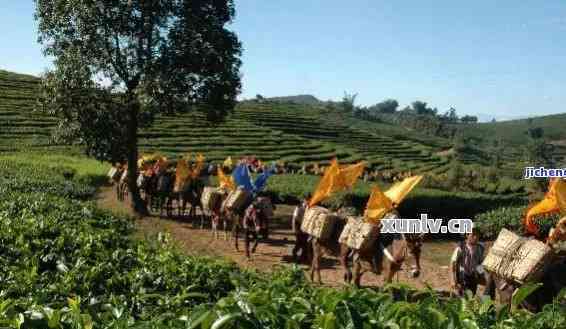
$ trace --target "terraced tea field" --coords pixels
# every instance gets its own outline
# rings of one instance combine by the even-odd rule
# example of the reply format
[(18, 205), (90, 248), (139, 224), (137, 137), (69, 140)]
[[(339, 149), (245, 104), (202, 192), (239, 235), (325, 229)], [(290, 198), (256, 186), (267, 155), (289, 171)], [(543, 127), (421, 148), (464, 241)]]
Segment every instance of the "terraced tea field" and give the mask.
[(354, 150), (357, 158), (367, 160), (374, 169), (384, 169), (395, 168), (400, 171), (410, 170), (416, 172), (424, 172), (432, 170), (436, 172), (444, 172), (447, 168), (447, 159), (433, 155), (439, 148), (422, 144), (408, 139), (402, 139), (384, 134), (380, 134), (369, 129), (360, 128), (350, 122), (340, 120), (340, 117), (326, 110), (314, 107), (306, 107), (302, 105), (282, 104), (247, 104), (237, 109), (236, 116), (258, 125), (311, 140), (321, 140), (333, 143)]
[(56, 121), (52, 118), (32, 112), (39, 80), (32, 76), (16, 74), (0, 70), (0, 152), (26, 148), (35, 148), (48, 146), (48, 141), (51, 129), (56, 125)]
[[(442, 172), (447, 169), (447, 159), (432, 155), (439, 150), (439, 146), (431, 146), (379, 132), (371, 126), (346, 122), (327, 110), (311, 106), (287, 104), (262, 104), (246, 102), (240, 104), (224, 123), (214, 125), (205, 120), (204, 115), (200, 112), (159, 117), (152, 127), (140, 132), (140, 148), (142, 152), (160, 152), (172, 157), (191, 152), (203, 152), (211, 161), (220, 161), (228, 156), (237, 157), (254, 154), (264, 161), (280, 160), (299, 165), (313, 163), (325, 164), (336, 155), (343, 164), (366, 159), (373, 169), (395, 168), (400, 171), (425, 172), (429, 171)], [(54, 119), (33, 111), (39, 80), (35, 77), (0, 71), (0, 152), (28, 148), (58, 147), (49, 143), (49, 134), (56, 124)]]

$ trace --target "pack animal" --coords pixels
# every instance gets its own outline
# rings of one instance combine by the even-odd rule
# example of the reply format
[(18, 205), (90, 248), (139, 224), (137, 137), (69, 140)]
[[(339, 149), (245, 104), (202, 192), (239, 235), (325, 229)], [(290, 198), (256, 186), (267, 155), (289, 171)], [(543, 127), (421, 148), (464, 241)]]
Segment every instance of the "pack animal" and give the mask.
[[(239, 251), (238, 241), (240, 230), (243, 230), (246, 257), (250, 260), (252, 254), (256, 251), (260, 238), (267, 239), (269, 235), (269, 221), (273, 214), (274, 207), (269, 199), (265, 198), (257, 198), (245, 211), (244, 215), (240, 223), (235, 223), (234, 232), (234, 241), (236, 250)], [(250, 251), (250, 243), (253, 242), (253, 245)]]
[[(407, 262), (409, 254), (413, 258), (414, 262), (411, 274), (414, 277), (419, 277), (421, 271), (420, 258), (424, 235), (418, 234), (382, 234), (376, 239), (374, 243), (362, 250), (358, 250), (351, 248), (345, 244), (338, 241), (346, 223), (344, 218), (340, 217), (341, 219), (335, 225), (332, 235), (329, 239), (322, 240), (315, 237), (311, 237), (313, 254), (311, 266), (311, 281), (315, 282), (315, 275), (318, 282), (322, 283), (320, 271), (321, 261), (324, 254), (328, 254), (337, 257), (344, 272), (344, 283), (350, 283), (353, 281), (356, 286), (360, 286), (363, 274), (369, 271), (373, 272), (378, 275), (382, 273), (382, 264), (384, 257), (388, 259), (388, 270), (385, 280), (387, 282), (391, 282), (396, 273), (402, 269), (402, 265)], [(349, 265), (349, 258), (352, 257), (353, 272)], [(393, 218), (398, 217), (394, 213)]]

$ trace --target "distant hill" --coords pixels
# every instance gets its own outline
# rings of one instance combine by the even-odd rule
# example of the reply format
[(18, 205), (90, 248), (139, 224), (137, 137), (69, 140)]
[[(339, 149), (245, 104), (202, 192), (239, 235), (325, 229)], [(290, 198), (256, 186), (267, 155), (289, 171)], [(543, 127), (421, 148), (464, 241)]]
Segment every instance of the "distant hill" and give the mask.
[(466, 136), (476, 138), (487, 141), (495, 139), (501, 139), (511, 145), (516, 146), (524, 145), (528, 139), (526, 133), (529, 127), (537, 128), (538, 127), (543, 128), (545, 137), (550, 140), (566, 140), (566, 113), (560, 114), (548, 115), (524, 119), (510, 120), (506, 121), (460, 125), (459, 126)]
[(474, 115), (478, 118), (478, 122), (482, 123), (486, 122), (490, 122), (494, 119), (498, 122), (502, 121), (506, 121), (515, 120), (525, 119), (532, 116), (527, 116), (523, 115), (517, 116), (510, 115), (500, 116), (491, 114), (479, 113), (481, 114), (476, 114)]
[(566, 164), (566, 113), (562, 114), (548, 115), (523, 119), (496, 122), (458, 125), (460, 133), (466, 138), (473, 139), (476, 146), (483, 148), (489, 148), (497, 141), (502, 141), (505, 147), (505, 152), (504, 157), (508, 161), (520, 161), (524, 147), (528, 141), (528, 136), (526, 133), (529, 128), (542, 128), (544, 132), (544, 137), (549, 143), (556, 145), (553, 154), (558, 163)]
[(307, 94), (303, 95), (286, 96), (274, 97), (270, 97), (265, 99), (268, 101), (284, 103), (292, 103), (297, 104), (312, 105), (316, 105), (321, 103), (321, 101), (314, 96), (312, 95)]

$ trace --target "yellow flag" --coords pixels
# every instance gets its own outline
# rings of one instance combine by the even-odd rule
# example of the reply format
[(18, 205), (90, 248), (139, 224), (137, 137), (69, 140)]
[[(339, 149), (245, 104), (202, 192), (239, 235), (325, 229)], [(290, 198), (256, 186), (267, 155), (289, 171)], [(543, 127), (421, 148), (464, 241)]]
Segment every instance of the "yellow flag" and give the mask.
[(377, 223), (386, 213), (394, 208), (391, 200), (380, 190), (378, 186), (373, 186), (372, 191), (365, 210), (364, 216), (367, 221)]
[(537, 234), (538, 232), (538, 226), (534, 221), (534, 217), (538, 215), (544, 215), (561, 212), (566, 212), (566, 181), (559, 179), (552, 179), (549, 185), (549, 189), (544, 198), (539, 202), (528, 210), (524, 221), (524, 225), (528, 233)]
[(395, 204), (399, 205), (410, 191), (422, 180), (423, 176), (414, 176), (403, 179), (404, 180), (395, 184), (387, 190), (384, 194)]
[(195, 167), (192, 171), (191, 174), (191, 178), (198, 178), (204, 166), (205, 157), (201, 154), (199, 153), (196, 157), (196, 163)]
[(230, 157), (231, 156), (227, 157), (223, 163), (224, 167), (226, 167), (231, 168), (233, 164), (232, 158)]
[(339, 173), (339, 168), (337, 160), (333, 159), (330, 166), (326, 170), (313, 195), (309, 202), (309, 208), (315, 205), (330, 195), (333, 191), (334, 182), (336, 177)]
[(217, 173), (218, 174), (219, 186), (222, 188), (226, 188), (230, 190), (235, 190), (236, 186), (234, 180), (232, 176), (228, 177), (225, 175), (221, 168), (218, 168)]
[(190, 178), (190, 170), (188, 166), (187, 160), (180, 158), (182, 159), (178, 159), (177, 163), (175, 179), (175, 190), (179, 190), (184, 183)]
[(335, 190), (346, 189), (352, 188), (356, 182), (363, 172), (364, 168), (365, 168), (366, 162), (362, 161), (361, 163), (346, 166), (340, 170), (335, 183)]
[(563, 179), (558, 179), (555, 188), (555, 192), (557, 203), (561, 213), (566, 213), (566, 181)]

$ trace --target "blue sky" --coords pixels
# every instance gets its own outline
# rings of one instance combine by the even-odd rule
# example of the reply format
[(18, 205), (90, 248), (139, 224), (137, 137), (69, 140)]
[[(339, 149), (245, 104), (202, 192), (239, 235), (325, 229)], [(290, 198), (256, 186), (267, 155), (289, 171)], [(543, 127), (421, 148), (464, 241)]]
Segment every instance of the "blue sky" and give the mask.
[[(461, 114), (486, 114), (501, 117), (535, 115), (565, 112), (566, 96), (566, 1), (555, 0), (535, 1), (449, 1), (445, 0), (429, 1), (377, 0), (327, 1), (293, 0), (279, 1), (237, 0), (237, 17), (231, 28), (237, 32), (245, 48), (243, 59), (243, 97), (248, 98), (256, 95), (275, 96), (298, 94), (312, 94), (321, 99), (340, 99), (344, 91), (359, 93), (358, 103), (367, 105), (389, 98), (396, 98), (403, 106), (415, 100), (425, 101), (442, 112), (452, 106)], [(0, 7), (0, 43), (0, 68), (37, 75), (49, 66), (49, 62), (42, 57), (40, 46), (36, 42), (36, 27), (33, 17), (33, 1), (2, 1)]]

